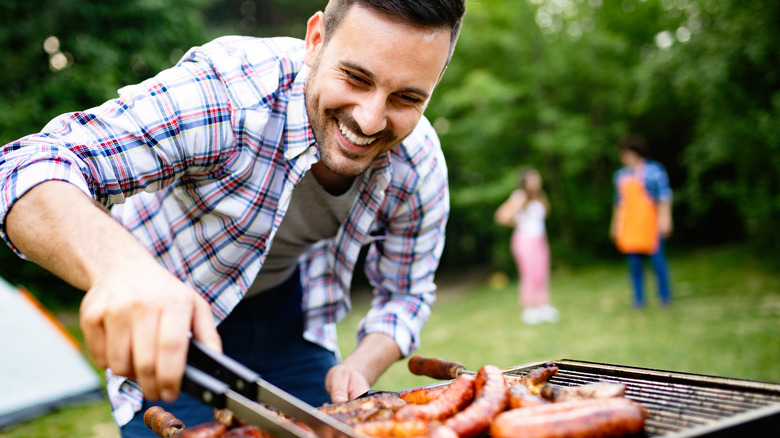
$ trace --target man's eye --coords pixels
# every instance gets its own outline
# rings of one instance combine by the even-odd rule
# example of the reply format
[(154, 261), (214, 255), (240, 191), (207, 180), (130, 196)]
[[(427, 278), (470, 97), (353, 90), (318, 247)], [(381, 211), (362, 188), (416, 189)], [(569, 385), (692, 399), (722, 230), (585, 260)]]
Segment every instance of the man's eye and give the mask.
[(406, 103), (411, 104), (418, 104), (424, 100), (420, 98), (412, 95), (402, 94), (398, 96)]
[(355, 74), (348, 71), (345, 72), (348, 78), (353, 82), (361, 84), (365, 84), (368, 82), (361, 77)]

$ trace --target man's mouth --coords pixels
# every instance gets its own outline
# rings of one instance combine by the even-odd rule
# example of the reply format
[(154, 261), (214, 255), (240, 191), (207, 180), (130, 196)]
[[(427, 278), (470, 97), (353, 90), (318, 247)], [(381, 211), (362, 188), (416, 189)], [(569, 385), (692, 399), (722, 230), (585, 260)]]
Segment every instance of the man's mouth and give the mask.
[(376, 140), (376, 137), (366, 137), (358, 134), (354, 132), (347, 127), (339, 121), (337, 121), (340, 131), (344, 136), (348, 140), (352, 143), (359, 146), (365, 146), (370, 144)]

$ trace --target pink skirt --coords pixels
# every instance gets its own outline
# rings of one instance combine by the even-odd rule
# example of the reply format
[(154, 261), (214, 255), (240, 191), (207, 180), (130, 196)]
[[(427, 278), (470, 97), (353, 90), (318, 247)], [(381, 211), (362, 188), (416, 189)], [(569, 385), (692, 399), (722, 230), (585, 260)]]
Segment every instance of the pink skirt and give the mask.
[(516, 263), (520, 277), (519, 292), (519, 302), (524, 307), (535, 307), (549, 304), (550, 253), (549, 244), (546, 235), (530, 237), (524, 236), (517, 230), (512, 233), (511, 244), (511, 251)]

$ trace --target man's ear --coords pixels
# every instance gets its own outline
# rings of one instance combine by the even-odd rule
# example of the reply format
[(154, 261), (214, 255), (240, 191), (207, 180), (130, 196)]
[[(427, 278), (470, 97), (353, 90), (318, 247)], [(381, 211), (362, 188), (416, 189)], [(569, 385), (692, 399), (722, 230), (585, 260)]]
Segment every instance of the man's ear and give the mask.
[(318, 11), (307, 21), (307, 29), (305, 39), (305, 55), (304, 59), (305, 63), (308, 67), (312, 66), (324, 41), (324, 12)]

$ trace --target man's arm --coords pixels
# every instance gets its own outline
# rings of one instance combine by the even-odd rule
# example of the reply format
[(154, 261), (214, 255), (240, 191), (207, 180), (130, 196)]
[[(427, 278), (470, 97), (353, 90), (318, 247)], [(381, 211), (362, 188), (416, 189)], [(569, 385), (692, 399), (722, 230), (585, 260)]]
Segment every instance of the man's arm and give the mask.
[(110, 368), (116, 374), (134, 378), (139, 382), (147, 398), (173, 400), (178, 394), (186, 358), (189, 332), (213, 348), (221, 350), (221, 345), (208, 304), (199, 295), (162, 267), (129, 232), (93, 203), (91, 199), (74, 186), (66, 182), (50, 181), (37, 185), (21, 197), (8, 212), (5, 225), (8, 236), (15, 246), (30, 259), (76, 287), (87, 291), (80, 308), (80, 322), (87, 346), (97, 366)]
[(671, 235), (673, 230), (672, 209), (672, 201), (663, 201), (658, 204), (658, 222), (659, 232), (664, 239), (669, 238)]
[(402, 357), (401, 352), (396, 343), (390, 336), (379, 333), (370, 333), (364, 337), (356, 349), (340, 364), (330, 369), (326, 377), (326, 389), (330, 394), (333, 403), (343, 402), (357, 397), (369, 390), (371, 386), (387, 368)]

